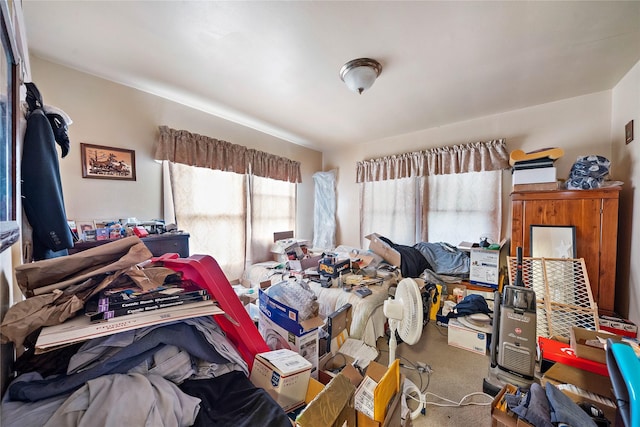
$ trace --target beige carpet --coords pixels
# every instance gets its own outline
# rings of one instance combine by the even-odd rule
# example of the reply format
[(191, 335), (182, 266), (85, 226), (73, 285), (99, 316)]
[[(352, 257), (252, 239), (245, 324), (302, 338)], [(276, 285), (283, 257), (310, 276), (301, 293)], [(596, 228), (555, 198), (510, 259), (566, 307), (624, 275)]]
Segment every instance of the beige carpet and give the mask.
[[(401, 364), (409, 365), (421, 362), (431, 367), (431, 374), (421, 373), (407, 367), (402, 368), (401, 372), (423, 390), (434, 395), (428, 394), (426, 413), (413, 421), (413, 427), (474, 426), (491, 426), (490, 405), (491, 397), (483, 395), (473, 396), (465, 400), (462, 404), (471, 402), (488, 404), (484, 406), (475, 405), (448, 407), (435, 406), (429, 402), (449, 405), (453, 404), (433, 396), (436, 395), (457, 403), (468, 394), (482, 391), (483, 378), (488, 374), (489, 357), (447, 345), (447, 329), (436, 325), (434, 321), (430, 321), (424, 328), (420, 341), (411, 347), (404, 343), (398, 346), (396, 357), (400, 358)], [(385, 338), (379, 338), (377, 346), (381, 353), (378, 361), (385, 365), (388, 360), (388, 346)]]

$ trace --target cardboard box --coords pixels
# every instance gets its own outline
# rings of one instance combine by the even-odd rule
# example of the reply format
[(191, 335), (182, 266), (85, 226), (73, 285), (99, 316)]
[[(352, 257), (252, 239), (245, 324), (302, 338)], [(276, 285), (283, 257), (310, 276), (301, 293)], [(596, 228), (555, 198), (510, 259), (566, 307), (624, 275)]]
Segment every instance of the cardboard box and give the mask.
[(311, 364), (297, 353), (290, 350), (283, 349), (256, 354), (250, 377), (251, 382), (257, 387), (265, 389), (274, 400), (287, 412), (303, 405), (310, 378)]
[(489, 287), (493, 289), (497, 289), (500, 282), (500, 276), (502, 271), (506, 268), (508, 247), (506, 238), (500, 244), (499, 250), (492, 250), (481, 248), (472, 248), (470, 252), (470, 262), (469, 281), (473, 284), (477, 284)]
[(621, 337), (611, 333), (603, 331), (595, 331), (573, 326), (570, 332), (570, 341), (571, 347), (577, 356), (583, 358), (595, 361), (601, 363), (606, 363), (606, 354), (604, 348), (604, 343), (609, 338), (617, 341), (621, 341)]
[(334, 278), (338, 277), (340, 273), (350, 268), (350, 259), (336, 259), (333, 257), (325, 257), (320, 260), (318, 264), (318, 271), (321, 276)]
[(298, 353), (312, 364), (311, 377), (317, 379), (318, 359), (318, 328), (324, 324), (323, 320), (317, 317), (299, 322), (298, 311), (270, 297), (264, 291), (259, 290), (259, 307), (260, 311), (258, 323), (258, 328), (270, 349), (289, 349)]
[(347, 377), (341, 374), (337, 374), (325, 387), (313, 379), (310, 379), (305, 401), (307, 405), (303, 411), (296, 417), (296, 426), (303, 427), (356, 427), (356, 415), (353, 403), (353, 399), (355, 391), (355, 387)]
[(391, 408), (389, 404), (396, 395), (401, 395), (400, 390), (400, 378), (399, 361), (397, 358), (390, 367), (386, 367), (376, 362), (371, 362), (368, 367), (364, 378), (356, 390), (354, 399), (354, 403), (357, 413), (357, 423), (358, 427), (379, 427), (383, 424), (388, 413), (392, 413)]
[(574, 367), (560, 363), (556, 363), (546, 371), (541, 379), (541, 384), (545, 385), (548, 381), (557, 386), (564, 384), (570, 384), (576, 388), (564, 389), (561, 391), (568, 396), (576, 403), (585, 402), (591, 403), (603, 410), (607, 419), (613, 423), (616, 418), (616, 414), (615, 397), (612, 391), (612, 384), (609, 377), (597, 374)]
[(551, 166), (551, 167), (528, 169), (522, 169), (514, 170), (512, 176), (512, 185), (524, 184), (547, 183), (555, 183), (557, 180), (557, 172), (556, 167)]
[(492, 402), (491, 409), (492, 427), (533, 427), (529, 423), (524, 420), (519, 418), (516, 414), (508, 410), (504, 401), (504, 396), (508, 393), (512, 394), (517, 391), (517, 387), (511, 384), (505, 384), (499, 393), (497, 394)]
[(599, 321), (599, 325), (601, 329), (615, 334), (632, 338), (637, 338), (637, 326), (632, 322), (628, 320), (609, 316), (600, 316)]
[(454, 317), (448, 320), (448, 344), (453, 346), (479, 354), (486, 355), (487, 345), (487, 333), (471, 329), (463, 325), (457, 320)]
[(397, 267), (401, 267), (401, 256), (399, 252), (394, 249), (387, 243), (380, 239), (381, 236), (377, 233), (373, 233), (364, 237), (370, 240), (369, 249), (375, 253), (380, 256), (387, 262)]
[(310, 269), (317, 268), (321, 259), (322, 259), (322, 255), (308, 255), (303, 258), (299, 260), (289, 260), (289, 269), (297, 271), (304, 271)]
[(318, 380), (323, 384), (328, 384), (332, 379), (338, 375), (343, 375), (350, 379), (354, 386), (358, 386), (364, 377), (359, 372), (352, 364), (355, 360), (347, 355), (335, 353), (327, 353), (319, 359), (318, 370)]
[(327, 331), (328, 335), (326, 353), (320, 357), (318, 365), (318, 379), (325, 384), (335, 377), (337, 372), (341, 370), (342, 373), (354, 371), (358, 375), (348, 374), (349, 378), (354, 379), (354, 384), (358, 385), (363, 378), (352, 365), (357, 358), (359, 368), (366, 369), (370, 360), (375, 360), (378, 356), (377, 348), (369, 346), (360, 340), (353, 339), (349, 337), (349, 330), (351, 322), (352, 304), (346, 304), (327, 317)]
[(296, 239), (293, 238), (289, 239), (281, 239), (274, 242), (271, 248), (274, 261), (282, 262), (286, 262), (290, 260), (299, 260), (304, 258), (307, 253), (309, 241), (304, 239)]

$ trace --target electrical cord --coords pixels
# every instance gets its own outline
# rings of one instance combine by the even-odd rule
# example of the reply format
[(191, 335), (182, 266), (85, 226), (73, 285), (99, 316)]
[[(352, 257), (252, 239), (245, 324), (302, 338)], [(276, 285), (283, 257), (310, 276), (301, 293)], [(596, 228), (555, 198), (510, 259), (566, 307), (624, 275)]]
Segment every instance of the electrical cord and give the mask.
[[(412, 412), (411, 418), (416, 419), (419, 414), (425, 414), (427, 405), (442, 407), (484, 406), (491, 405), (494, 397), (484, 392), (476, 392), (470, 393), (462, 397), (459, 402), (456, 402), (433, 393), (425, 391), (429, 388), (431, 376), (433, 372), (432, 367), (421, 362), (415, 363), (400, 355), (397, 357), (406, 363), (400, 363), (400, 367), (403, 368), (417, 371), (420, 382), (419, 387), (409, 387), (408, 391), (403, 391), (404, 397), (412, 400), (418, 402), (418, 408)], [(490, 400), (487, 402), (466, 402), (466, 400), (474, 396), (485, 396)], [(434, 324), (435, 329), (442, 335), (446, 335), (441, 330), (446, 328)], [(447, 403), (440, 403), (437, 401), (427, 401), (428, 395)], [(426, 372), (428, 379), (424, 385), (423, 376)], [(381, 353), (384, 352), (388, 353), (388, 350), (380, 350)]]
[[(492, 404), (493, 397), (483, 392), (476, 392), (470, 393), (466, 395), (458, 402), (453, 401), (440, 396), (436, 394), (430, 392), (426, 392), (424, 396), (433, 396), (438, 399), (442, 400), (450, 404), (443, 404), (435, 402), (430, 401), (426, 401), (426, 405), (432, 405), (442, 407), (450, 407), (473, 406), (487, 406)], [(488, 402), (469, 402), (463, 403), (467, 399), (476, 395), (481, 396), (486, 396), (491, 400)]]

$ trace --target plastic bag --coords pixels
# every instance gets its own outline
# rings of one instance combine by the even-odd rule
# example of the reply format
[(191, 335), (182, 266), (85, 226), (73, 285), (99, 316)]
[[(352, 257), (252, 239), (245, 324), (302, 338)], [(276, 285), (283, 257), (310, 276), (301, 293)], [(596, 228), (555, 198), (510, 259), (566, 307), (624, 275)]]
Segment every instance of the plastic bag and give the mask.
[(600, 187), (609, 173), (610, 166), (610, 162), (607, 158), (597, 155), (591, 155), (587, 156), (580, 156), (573, 165), (570, 171), (569, 177), (565, 184), (567, 189), (582, 189), (584, 190), (600, 188)]
[(316, 172), (313, 176), (315, 185), (314, 230), (313, 247), (328, 250), (335, 248), (336, 220), (335, 222), (336, 206), (336, 193), (335, 188), (336, 174), (333, 170), (326, 172)]
[(306, 282), (287, 281), (283, 281), (269, 287), (265, 292), (272, 298), (279, 302), (297, 310), (299, 317), (299, 321), (310, 319), (318, 315), (319, 311), (319, 305), (317, 301), (317, 297)]

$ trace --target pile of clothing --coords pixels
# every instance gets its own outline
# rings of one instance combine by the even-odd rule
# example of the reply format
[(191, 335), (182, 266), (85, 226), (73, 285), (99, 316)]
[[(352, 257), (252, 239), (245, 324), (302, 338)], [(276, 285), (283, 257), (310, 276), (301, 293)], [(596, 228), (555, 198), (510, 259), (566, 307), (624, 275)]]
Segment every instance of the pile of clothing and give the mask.
[(519, 390), (515, 393), (505, 395), (507, 407), (521, 418), (536, 427), (552, 427), (561, 425), (575, 427), (597, 427), (608, 425), (608, 421), (599, 414), (590, 415), (586, 410), (591, 408), (583, 408), (573, 401), (553, 384), (548, 383), (543, 387), (534, 382), (528, 391)]
[(152, 325), (43, 350), (35, 345), (42, 327), (60, 324), (76, 316), (83, 316), (83, 304), (93, 295), (121, 279), (153, 287), (169, 275), (180, 273), (149, 262), (152, 256), (141, 240), (133, 236), (80, 253), (23, 265), (16, 270), (17, 281), (27, 299), (17, 303), (8, 310), (1, 327), (2, 341), (15, 343), (18, 356), (12, 369), (18, 374), (9, 385), (3, 397), (0, 424), (4, 426), (118, 425), (189, 426), (252, 426), (261, 424), (287, 427), (291, 425), (287, 415), (265, 390), (255, 387), (248, 379), (249, 369), (242, 356), (212, 316), (203, 316)]

